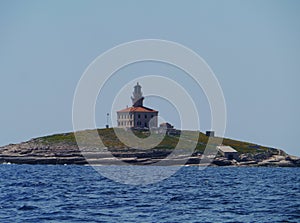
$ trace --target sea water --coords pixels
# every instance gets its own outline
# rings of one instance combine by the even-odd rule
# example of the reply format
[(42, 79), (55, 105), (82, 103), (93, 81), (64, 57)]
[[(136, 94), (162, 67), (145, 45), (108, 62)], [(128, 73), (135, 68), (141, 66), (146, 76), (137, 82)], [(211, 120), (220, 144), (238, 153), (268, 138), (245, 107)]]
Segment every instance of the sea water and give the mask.
[[(0, 223), (11, 222), (300, 222), (300, 168), (290, 168), (210, 167), (202, 170), (197, 167), (183, 167), (171, 177), (157, 183), (146, 185), (131, 185), (121, 184), (102, 176), (90, 166), (34, 165), (0, 165)], [(119, 167), (111, 167), (116, 175)], [(136, 166), (136, 172), (141, 167)]]

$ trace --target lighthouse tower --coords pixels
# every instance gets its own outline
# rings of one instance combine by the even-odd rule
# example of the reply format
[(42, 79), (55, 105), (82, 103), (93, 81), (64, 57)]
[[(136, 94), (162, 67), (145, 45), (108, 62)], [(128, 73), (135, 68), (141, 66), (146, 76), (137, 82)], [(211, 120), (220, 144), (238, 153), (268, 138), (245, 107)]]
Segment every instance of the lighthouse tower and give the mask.
[(142, 96), (141, 85), (139, 85), (138, 81), (137, 83), (134, 87), (133, 96), (131, 98), (133, 106), (134, 107), (142, 107), (143, 105), (143, 103), (144, 97)]

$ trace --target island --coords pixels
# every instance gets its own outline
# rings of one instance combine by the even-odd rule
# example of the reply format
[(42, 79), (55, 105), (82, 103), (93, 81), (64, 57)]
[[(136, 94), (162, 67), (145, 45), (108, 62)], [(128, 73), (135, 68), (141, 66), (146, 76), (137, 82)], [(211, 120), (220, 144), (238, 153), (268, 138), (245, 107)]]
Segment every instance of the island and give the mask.
[[(165, 134), (163, 140), (156, 146), (150, 149), (138, 148), (130, 148), (120, 141), (115, 133), (114, 128), (103, 128), (105, 129), (87, 130), (76, 132), (76, 136), (73, 132), (58, 134), (35, 138), (28, 141), (17, 144), (12, 144), (0, 147), (0, 164), (54, 164), (69, 165), (73, 164), (78, 165), (119, 165), (120, 163), (134, 165), (148, 165), (159, 164), (161, 160), (169, 160), (168, 156), (172, 153), (178, 142), (180, 137), (180, 133), (176, 134)], [(300, 167), (300, 157), (292, 156), (280, 149), (267, 147), (251, 143), (226, 138), (222, 139), (222, 145), (208, 145), (218, 150), (212, 160), (206, 158), (204, 152), (207, 147), (209, 137), (217, 138), (206, 133), (190, 131), (185, 132), (200, 135), (197, 139), (193, 137), (184, 139), (187, 144), (193, 141), (196, 146), (191, 154), (187, 157), (175, 157), (166, 165), (176, 165), (184, 160), (185, 165), (236, 166), (259, 166)], [(132, 130), (133, 134), (140, 138), (147, 138), (151, 134), (150, 131), (139, 129), (141, 130)], [(95, 142), (99, 141), (99, 136), (104, 145), (104, 148), (99, 148)], [(80, 149), (75, 138), (80, 136), (81, 145)], [(125, 135), (130, 133), (125, 129), (119, 130)], [(159, 132), (155, 134), (164, 134)], [(231, 154), (230, 151), (236, 151)]]

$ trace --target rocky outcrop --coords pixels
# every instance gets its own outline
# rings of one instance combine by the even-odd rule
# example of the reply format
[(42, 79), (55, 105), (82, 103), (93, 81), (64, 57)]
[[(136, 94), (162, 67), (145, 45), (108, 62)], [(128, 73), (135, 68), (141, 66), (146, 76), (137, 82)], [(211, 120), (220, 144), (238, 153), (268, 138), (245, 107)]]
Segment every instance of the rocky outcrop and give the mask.
[(268, 166), (285, 167), (300, 167), (300, 158), (298, 157), (293, 156), (273, 155), (273, 156), (265, 160), (263, 160), (260, 162), (258, 162), (257, 166)]
[(87, 163), (84, 158), (81, 154), (76, 145), (63, 144), (51, 145), (46, 145), (41, 143), (37, 140), (30, 140), (30, 141), (18, 144), (11, 144), (7, 146), (0, 147), (0, 163), (30, 164), (83, 164)]

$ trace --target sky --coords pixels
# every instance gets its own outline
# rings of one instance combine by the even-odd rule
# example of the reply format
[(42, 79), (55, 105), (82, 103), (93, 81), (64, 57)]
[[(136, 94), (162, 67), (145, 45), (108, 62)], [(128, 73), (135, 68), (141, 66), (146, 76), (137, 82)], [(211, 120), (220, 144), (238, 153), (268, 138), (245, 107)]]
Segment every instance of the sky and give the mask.
[[(57, 1), (29, 1), (0, 0), (0, 145), (22, 142), (39, 136), (72, 131), (72, 105), (76, 87), (84, 71), (95, 58), (109, 49), (125, 42), (141, 39), (161, 39), (177, 42), (193, 50), (203, 58), (213, 71), (218, 80), (223, 91), (227, 110), (227, 123), (225, 137), (241, 140), (283, 149), (290, 154), (300, 156), (300, 147), (298, 141), (300, 118), (299, 88), (300, 76), (300, 1), (280, 1), (276, 0), (252, 1), (154, 1), (75, 1), (71, 0)], [(144, 75), (163, 75), (174, 80), (184, 86), (192, 96), (200, 113), (200, 130), (204, 131), (210, 128), (210, 113), (207, 99), (201, 90), (197, 88), (183, 72), (169, 65), (151, 62), (147, 62), (126, 67), (115, 73), (99, 95), (96, 107), (98, 128), (104, 127), (106, 123), (106, 113), (110, 111), (113, 99), (118, 91), (124, 84), (129, 83), (133, 86), (135, 80)], [(171, 104), (156, 98), (146, 97), (145, 105), (160, 110), (160, 114), (179, 128), (178, 115)], [(124, 107), (131, 104), (129, 90), (128, 101), (124, 102)]]

